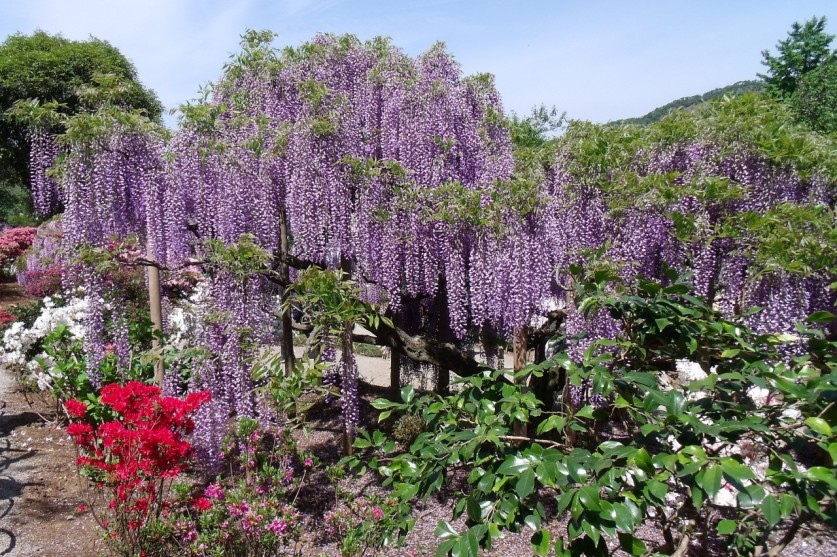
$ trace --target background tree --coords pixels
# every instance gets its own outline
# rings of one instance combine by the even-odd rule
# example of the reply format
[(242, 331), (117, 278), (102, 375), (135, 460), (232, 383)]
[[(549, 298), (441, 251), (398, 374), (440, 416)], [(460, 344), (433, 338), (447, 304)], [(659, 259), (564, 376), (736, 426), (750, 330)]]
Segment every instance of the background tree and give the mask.
[(777, 43), (778, 55), (774, 56), (767, 50), (763, 51), (763, 63), (767, 68), (767, 74), (758, 74), (766, 83), (770, 92), (778, 97), (787, 97), (794, 93), (798, 86), (801, 78), (806, 74), (814, 70), (831, 58), (834, 54), (829, 48), (834, 36), (824, 32), (827, 20), (824, 16), (820, 18), (815, 17), (803, 24), (795, 22), (786, 39)]
[(807, 74), (801, 79), (798, 87), (790, 99), (789, 104), (799, 119), (810, 125), (814, 130), (825, 133), (832, 133), (837, 131), (837, 63), (833, 61), (824, 64)]
[(9, 37), (0, 46), (0, 205), (4, 208), (0, 213), (0, 221), (21, 224), (31, 219), (31, 202), (26, 186), (29, 181), (29, 148), (24, 126), (7, 117), (6, 113), (17, 100), (36, 99), (42, 102), (55, 101), (60, 104), (59, 110), (67, 115), (76, 113), (85, 105), (84, 95), (79, 93), (95, 83), (97, 76), (112, 75), (129, 85), (122, 98), (127, 107), (143, 110), (150, 119), (158, 121), (162, 112), (162, 106), (154, 92), (146, 88), (138, 81), (136, 69), (129, 60), (108, 42), (93, 38), (87, 41), (74, 41), (38, 31), (31, 35), (16, 34)]

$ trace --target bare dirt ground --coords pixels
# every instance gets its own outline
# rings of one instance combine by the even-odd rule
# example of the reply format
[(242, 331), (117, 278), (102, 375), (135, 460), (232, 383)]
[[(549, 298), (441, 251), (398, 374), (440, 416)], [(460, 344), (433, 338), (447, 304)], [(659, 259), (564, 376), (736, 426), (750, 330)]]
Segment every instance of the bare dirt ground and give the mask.
[(75, 556), (84, 557), (98, 555), (103, 546), (99, 539), (96, 525), (89, 513), (77, 513), (77, 505), (84, 503), (84, 497), (74, 465), (75, 453), (70, 440), (61, 428), (49, 422), (51, 408), (43, 401), (29, 399), (15, 391), (14, 381), (3, 372), (0, 376), (0, 555), (16, 557), (43, 556)]
[(16, 282), (5, 282), (0, 279), (0, 309), (7, 310), (11, 308), (12, 306), (30, 301), (32, 298), (27, 296)]

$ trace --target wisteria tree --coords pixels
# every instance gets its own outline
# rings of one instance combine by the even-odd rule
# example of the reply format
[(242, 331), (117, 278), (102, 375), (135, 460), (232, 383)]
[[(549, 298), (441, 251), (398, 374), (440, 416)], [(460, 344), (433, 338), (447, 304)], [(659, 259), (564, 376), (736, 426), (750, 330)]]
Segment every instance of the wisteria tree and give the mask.
[[(363, 44), (352, 36), (322, 35), (295, 49), (275, 50), (270, 33), (250, 32), (243, 38), (242, 50), (203, 99), (184, 107), (180, 130), (172, 135), (123, 105), (118, 81), (90, 91), (90, 111), (59, 122), (65, 131), (57, 138), (32, 131), (33, 194), (43, 210), (63, 204), (65, 239), (92, 266), (106, 244), (132, 236), (144, 247), (122, 259), (162, 270), (164, 282), (185, 269), (198, 269), (202, 283), (195, 343), (207, 349), (185, 384), (170, 376), (170, 388), (209, 389), (214, 397), (198, 417), (198, 443), (210, 458), (230, 415), (251, 415), (266, 411), (253, 395), (252, 361), (262, 345), (281, 344), (288, 373), (293, 369), (292, 330), (313, 330), (313, 324), (292, 322), (293, 295), (305, 299), (305, 280), (291, 288), (303, 269), (330, 273), (353, 287), (350, 319), (330, 321), (321, 336), (324, 357), (335, 357), (334, 347), (343, 347), (331, 379), (340, 384), (348, 440), (357, 421), (357, 371), (349, 338), (390, 346), (395, 363), (402, 359), (467, 376), (502, 362), (498, 354), (512, 341), (520, 368), (531, 347), (543, 359), (545, 342), (561, 325), (569, 335), (585, 333), (591, 338), (616, 336), (619, 324), (602, 312), (586, 316), (574, 306), (571, 268), (616, 270), (625, 282), (641, 277), (665, 279), (667, 267), (693, 273), (696, 290), (727, 313), (738, 314), (758, 303), (766, 309), (747, 318), (756, 330), (787, 330), (803, 315), (833, 303), (835, 169), (824, 140), (792, 125), (781, 107), (755, 97), (721, 102), (701, 112), (676, 114), (649, 128), (605, 127), (573, 122), (552, 151), (513, 151), (512, 134), (489, 75), (467, 77), (440, 44), (414, 60), (381, 38)], [(88, 318), (88, 363), (93, 379), (106, 340), (124, 344), (123, 333), (104, 339), (104, 311), (94, 306)], [(90, 265), (79, 275), (95, 300), (110, 296)], [(30, 103), (18, 108), (34, 125), (56, 114)], [(543, 384), (535, 389), (547, 401), (556, 394)], [(373, 335), (356, 335), (354, 325), (365, 326)], [(581, 354), (588, 340), (569, 350)], [(583, 388), (571, 395), (581, 402)]]

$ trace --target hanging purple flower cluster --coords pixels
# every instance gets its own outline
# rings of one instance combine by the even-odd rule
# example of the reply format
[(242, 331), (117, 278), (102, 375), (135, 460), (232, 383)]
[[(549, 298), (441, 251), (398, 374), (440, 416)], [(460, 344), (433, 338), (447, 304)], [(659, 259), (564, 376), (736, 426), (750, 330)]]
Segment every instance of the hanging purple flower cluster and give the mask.
[[(835, 277), (822, 275), (795, 278), (782, 269), (756, 269), (752, 257), (757, 239), (740, 226), (746, 214), (760, 215), (782, 203), (800, 204), (817, 203), (833, 207), (836, 200), (834, 182), (821, 175), (806, 176), (787, 163), (778, 163), (759, 151), (759, 146), (740, 139), (737, 145), (720, 144), (718, 137), (724, 130), (709, 129), (677, 141), (661, 135), (612, 166), (591, 164), (581, 170), (575, 162), (583, 155), (574, 150), (584, 141), (568, 141), (559, 153), (552, 183), (548, 188), (551, 223), (543, 237), (552, 243), (558, 269), (580, 262), (579, 251), (603, 248), (607, 259), (618, 268), (622, 279), (630, 282), (639, 276), (665, 280), (664, 267), (691, 273), (695, 290), (728, 314), (739, 313), (757, 304), (763, 311), (747, 318), (755, 330), (763, 332), (792, 332), (794, 324), (813, 311), (830, 308), (836, 296), (828, 287)], [(603, 323), (585, 322), (568, 307), (567, 333), (585, 330), (595, 335)], [(615, 135), (610, 137), (608, 148), (615, 151), (622, 146)], [(688, 234), (677, 236), (677, 221), (687, 223)], [(653, 185), (645, 189), (635, 187), (642, 182)], [(630, 196), (625, 208), (625, 194)]]
[(32, 193), (35, 210), (39, 215), (46, 216), (60, 212), (63, 203), (57, 183), (48, 175), (48, 171), (52, 168), (55, 163), (58, 151), (55, 135), (39, 130), (37, 130), (30, 134), (30, 186)]
[[(490, 188), (495, 180), (509, 178), (513, 164), (508, 133), (501, 125), (502, 111), (497, 93), (488, 78), (464, 78), (458, 64), (438, 45), (414, 61), (382, 39), (361, 44), (356, 38), (321, 35), (301, 47), (278, 54), (262, 45), (244, 53), (243, 63), (232, 66), (222, 78), (210, 103), (211, 125), (204, 119), (189, 119), (169, 144), (168, 189), (161, 194), (163, 222), (155, 225), (164, 237), (161, 257), (170, 263), (188, 256), (193, 236), (233, 243), (243, 234), (252, 234), (259, 247), (279, 254), (282, 218), (288, 222), (293, 255), (322, 266), (347, 270), (357, 279), (370, 302), (386, 302), (395, 312), (402, 306), (402, 297), (436, 297), (442, 275), (447, 281), (446, 297), (453, 331), (460, 339), (475, 321), (470, 314), (471, 293), (484, 287), (468, 273), (483, 244), (472, 227), (425, 218), (431, 192), (455, 183), (472, 190)], [(212, 310), (230, 317), (204, 330), (213, 354), (218, 354), (212, 370), (204, 370), (200, 385), (240, 414), (253, 411), (241, 393), (225, 391), (248, 388), (246, 361), (235, 329), (266, 331), (272, 318), (267, 303), (270, 286), (252, 278), (246, 294), (221, 271), (209, 276)], [(351, 355), (339, 367), (347, 421), (356, 423), (356, 366)], [(525, 310), (511, 308), (518, 322), (526, 320)]]

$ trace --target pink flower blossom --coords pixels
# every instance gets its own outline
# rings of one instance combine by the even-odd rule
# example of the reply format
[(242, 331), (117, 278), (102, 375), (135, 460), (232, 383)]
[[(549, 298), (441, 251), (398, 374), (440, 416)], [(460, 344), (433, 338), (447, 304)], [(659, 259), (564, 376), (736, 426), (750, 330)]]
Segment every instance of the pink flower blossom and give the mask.
[(274, 520), (266, 526), (266, 530), (271, 532), (277, 536), (281, 536), (286, 533), (288, 529), (288, 525), (285, 521), (278, 518), (274, 518)]

